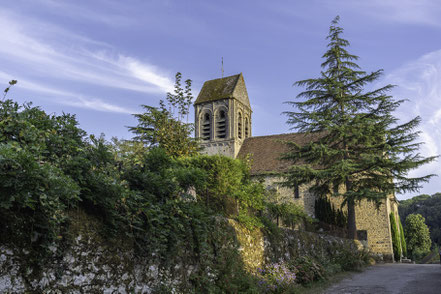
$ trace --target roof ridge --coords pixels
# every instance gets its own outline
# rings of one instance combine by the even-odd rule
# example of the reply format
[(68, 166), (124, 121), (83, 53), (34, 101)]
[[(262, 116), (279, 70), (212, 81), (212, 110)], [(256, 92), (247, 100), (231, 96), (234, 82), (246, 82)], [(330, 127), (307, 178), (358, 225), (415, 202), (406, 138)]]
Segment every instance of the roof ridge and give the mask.
[(242, 74), (241, 72), (240, 74), (236, 75), (233, 76), (238, 76), (236, 79), (235, 83), (233, 87), (233, 92), (231, 93), (234, 93), (239, 82), (240, 78)]
[(271, 137), (287, 135), (295, 135), (308, 134), (305, 132), (291, 132), (293, 133), (288, 133), (274, 134), (268, 135), (256, 136), (248, 137), (250, 138), (254, 138)]
[(229, 76), (217, 78), (205, 81), (204, 83), (213, 81), (218, 80), (230, 78), (237, 76), (240, 76), (241, 72), (240, 74), (237, 74)]

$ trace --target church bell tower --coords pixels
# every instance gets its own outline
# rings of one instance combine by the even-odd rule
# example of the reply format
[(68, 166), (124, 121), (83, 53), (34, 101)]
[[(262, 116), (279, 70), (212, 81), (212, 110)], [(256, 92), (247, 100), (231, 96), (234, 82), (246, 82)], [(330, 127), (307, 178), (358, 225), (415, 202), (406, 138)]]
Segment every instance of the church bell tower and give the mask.
[(219, 154), (235, 158), (237, 155), (245, 139), (251, 136), (251, 116), (252, 112), (242, 72), (240, 74), (222, 78), (206, 81), (203, 86), (194, 104), (195, 110), (195, 137), (200, 139), (200, 143), (203, 148), (202, 153), (212, 155)]

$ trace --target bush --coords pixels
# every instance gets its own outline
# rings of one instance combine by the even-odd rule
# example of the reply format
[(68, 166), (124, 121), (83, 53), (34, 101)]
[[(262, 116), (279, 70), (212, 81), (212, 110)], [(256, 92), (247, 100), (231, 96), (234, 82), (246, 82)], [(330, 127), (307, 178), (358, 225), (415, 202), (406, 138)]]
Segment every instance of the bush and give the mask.
[(266, 265), (263, 269), (259, 268), (258, 273), (260, 278), (258, 284), (262, 292), (267, 293), (283, 293), (294, 286), (295, 286), (296, 276), (295, 270), (291, 269), (285, 262), (279, 262), (277, 263), (273, 263)]
[(47, 163), (39, 161), (33, 153), (14, 144), (0, 144), (0, 221), (2, 225), (0, 229), (1, 241), (6, 241), (11, 236), (15, 236), (17, 244), (28, 245), (39, 250), (40, 245), (46, 247), (49, 243), (61, 238), (60, 234), (66, 221), (66, 210), (74, 206), (79, 199), (79, 187), (73, 180), (64, 174), (62, 170)]
[(249, 228), (262, 226), (260, 219), (256, 216), (265, 208), (264, 195), (264, 188), (262, 183), (252, 181), (249, 172), (249, 166), (244, 162), (240, 160), (218, 155), (211, 156), (203, 155), (182, 159), (182, 161), (186, 166), (196, 169), (203, 170), (205, 173), (204, 183), (195, 187), (196, 189), (198, 201), (213, 211), (219, 212), (228, 217), (234, 217)]
[(82, 138), (85, 132), (77, 127), (77, 122), (74, 116), (66, 114), (60, 116), (48, 115), (43, 111), (29, 103), (21, 105), (11, 100), (0, 101), (0, 202), (1, 238), (7, 239), (13, 236), (18, 244), (29, 245), (38, 251), (40, 246), (46, 247), (49, 243), (61, 238), (61, 233), (67, 220), (66, 210), (75, 206), (79, 199), (80, 187), (70, 176), (65, 165), (78, 155), (83, 145)]
[(312, 219), (304, 212), (303, 208), (296, 204), (292, 203), (277, 203), (268, 202), (266, 205), (266, 210), (268, 214), (270, 219), (276, 220), (277, 224), (279, 224), (279, 218), (284, 225), (293, 229), (294, 229), (296, 225), (305, 222), (312, 222)]
[(399, 231), (395, 220), (395, 216), (393, 212), (391, 212), (390, 215), (391, 232), (392, 238), (392, 242), (393, 248), (394, 258), (396, 261), (401, 259), (401, 245)]
[(303, 285), (311, 283), (311, 282), (326, 279), (326, 273), (325, 269), (321, 263), (308, 256), (301, 256), (295, 260), (293, 264), (297, 270), (296, 272), (297, 274), (296, 282)]
[(359, 251), (354, 251), (348, 248), (342, 247), (341, 246), (335, 254), (331, 259), (331, 262), (340, 266), (343, 271), (348, 271), (359, 270), (369, 263), (370, 256), (368, 251), (363, 250)]

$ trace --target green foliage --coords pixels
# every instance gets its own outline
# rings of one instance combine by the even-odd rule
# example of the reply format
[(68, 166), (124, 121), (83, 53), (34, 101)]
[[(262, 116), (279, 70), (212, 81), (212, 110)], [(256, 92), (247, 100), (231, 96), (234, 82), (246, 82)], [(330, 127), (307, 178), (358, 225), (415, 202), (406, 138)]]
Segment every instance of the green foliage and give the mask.
[(312, 282), (326, 279), (326, 273), (325, 269), (321, 263), (311, 257), (307, 256), (301, 256), (296, 259), (294, 263), (297, 270), (297, 275), (296, 282), (303, 285), (308, 284)]
[(421, 214), (425, 219), (430, 231), (430, 235), (432, 242), (441, 245), (441, 193), (436, 193), (432, 195), (420, 195), (406, 200), (400, 201), (399, 211), (401, 222), (402, 220), (403, 224), (406, 218), (409, 214)]
[(338, 249), (337, 253), (332, 257), (332, 263), (339, 265), (343, 271), (350, 271), (359, 270), (369, 263), (370, 256), (368, 251), (364, 250), (359, 251), (359, 250), (355, 251), (345, 247), (343, 247)]
[(340, 227), (345, 228), (347, 225), (347, 215), (340, 209), (335, 209), (334, 205), (330, 201), (327, 197), (318, 197), (315, 201), (315, 214), (316, 218), (323, 222)]
[(13, 85), (17, 84), (17, 80), (13, 80), (9, 81), (9, 86), (4, 90), (4, 94), (3, 99), (7, 98), (6, 97), (6, 96)]
[(0, 148), (0, 220), (1, 225), (0, 235), (6, 238), (12, 234), (17, 234), (17, 238), (22, 245), (28, 245), (38, 248), (39, 245), (46, 245), (59, 237), (66, 219), (66, 209), (73, 206), (78, 199), (79, 187), (72, 179), (63, 174), (62, 170), (47, 163), (39, 162), (33, 153), (16, 145), (1, 143)]
[(407, 247), (408, 252), (409, 252), (413, 259), (418, 260), (430, 251), (431, 243), (428, 226), (425, 223), (424, 217), (419, 214), (411, 214), (406, 217), (405, 223), (405, 232)]
[(181, 86), (181, 75), (178, 71), (176, 75), (175, 89), (174, 94), (168, 93), (166, 97), (167, 105), (161, 99), (159, 108), (146, 105), (142, 105), (145, 111), (144, 113), (134, 115), (138, 121), (137, 127), (128, 127), (136, 135), (133, 140), (144, 143), (148, 147), (153, 147), (158, 146), (164, 149), (168, 155), (174, 157), (187, 156), (196, 154), (199, 149), (197, 142), (191, 135), (193, 131), (193, 124), (185, 123), (181, 120), (188, 115), (192, 97), (191, 88), (191, 80), (185, 80), (185, 90)]
[(319, 77), (298, 81), (294, 85), (307, 88), (297, 96), (299, 102), (288, 102), (296, 110), (284, 112), (289, 117), (287, 122), (294, 129), (305, 134), (309, 142), (301, 146), (293, 142), (289, 143), (291, 149), (289, 153), (285, 154), (284, 159), (291, 161), (292, 165), (286, 178), (286, 185), (293, 187), (298, 184), (312, 183), (312, 190), (319, 195), (331, 195), (333, 186), (344, 186), (344, 192), (337, 195), (343, 197), (348, 209), (348, 233), (350, 238), (355, 238), (356, 233), (354, 205), (357, 200), (367, 199), (378, 203), (388, 195), (405, 191), (415, 191), (433, 175), (429, 175), (417, 178), (410, 178), (406, 176), (409, 171), (435, 159), (435, 157), (422, 158), (418, 153), (420, 143), (414, 143), (419, 133), (414, 131), (420, 121), (419, 116), (401, 125), (392, 114), (403, 101), (394, 99), (387, 93), (394, 87), (390, 85), (371, 90), (369, 84), (378, 80), (382, 74), (382, 70), (367, 73), (361, 70), (355, 62), (358, 57), (349, 53), (346, 49), (349, 45), (348, 41), (342, 38), (343, 29), (338, 26), (339, 16), (332, 21), (327, 39), (329, 40), (328, 49), (323, 56), (322, 71)]
[(252, 181), (249, 172), (249, 167), (244, 162), (240, 160), (218, 155), (212, 156), (200, 155), (182, 160), (186, 165), (203, 170), (206, 174), (204, 185), (195, 186), (198, 201), (205, 204), (206, 206), (214, 211), (222, 212), (228, 216), (237, 216), (237, 219), (249, 227), (261, 226), (261, 222), (256, 215), (266, 207), (264, 201), (265, 197), (263, 184)]
[(148, 200), (160, 203), (164, 203), (170, 199), (176, 199), (189, 189), (192, 186), (199, 188), (204, 185), (204, 181), (206, 177), (204, 172), (200, 169), (189, 166), (185, 166), (171, 157), (167, 155), (165, 150), (161, 148), (154, 148), (145, 153), (142, 160), (142, 164), (129, 166), (123, 170), (121, 176), (127, 183), (129, 188), (139, 194), (144, 198)]
[(393, 212), (391, 212), (390, 215), (391, 232), (393, 249), (394, 257), (397, 262), (401, 259), (402, 251), (401, 240), (399, 230), (396, 223), (395, 216)]
[(60, 238), (60, 233), (63, 229), (66, 222), (66, 209), (74, 207), (79, 199), (80, 188), (70, 176), (65, 165), (81, 152), (83, 146), (82, 137), (84, 133), (81, 129), (77, 128), (77, 123), (74, 116), (64, 114), (60, 116), (48, 115), (43, 111), (29, 104), (19, 105), (11, 100), (0, 101), (0, 220), (2, 224), (0, 235), (4, 237), (14, 235), (17, 242), (36, 249)]
[(398, 218), (399, 231), (400, 235), (400, 240), (402, 252), (403, 256), (407, 257), (407, 244), (406, 244), (404, 232), (402, 224), (400, 218)]
[(312, 219), (306, 214), (302, 207), (296, 204), (292, 203), (277, 203), (268, 202), (266, 205), (266, 211), (271, 219), (276, 219), (277, 224), (279, 224), (279, 219), (282, 221), (283, 225), (294, 229), (297, 224), (300, 224), (305, 221), (311, 223)]
[(135, 141), (131, 140), (120, 140), (114, 137), (110, 146), (115, 160), (118, 166), (122, 167), (127, 168), (134, 165), (138, 165), (142, 166), (144, 163), (144, 154), (148, 151), (142, 142)]

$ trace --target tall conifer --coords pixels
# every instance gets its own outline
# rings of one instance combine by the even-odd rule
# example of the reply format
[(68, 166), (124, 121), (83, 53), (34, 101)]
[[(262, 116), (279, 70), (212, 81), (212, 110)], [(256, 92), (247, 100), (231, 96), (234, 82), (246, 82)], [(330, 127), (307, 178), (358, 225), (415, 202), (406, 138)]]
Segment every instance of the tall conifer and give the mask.
[(290, 151), (284, 155), (284, 159), (291, 161), (292, 165), (287, 175), (285, 184), (293, 187), (299, 184), (310, 183), (314, 192), (320, 195), (341, 195), (348, 210), (348, 238), (356, 238), (355, 208), (356, 202), (365, 199), (379, 203), (391, 194), (418, 190), (423, 182), (427, 182), (432, 175), (413, 178), (407, 176), (409, 171), (435, 159), (435, 157), (422, 157), (418, 152), (421, 143), (415, 142), (419, 133), (415, 129), (420, 122), (419, 116), (402, 125), (392, 114), (404, 100), (395, 100), (388, 93), (394, 86), (388, 85), (371, 91), (367, 86), (382, 75), (382, 69), (367, 74), (354, 62), (359, 58), (345, 50), (349, 45), (348, 41), (342, 38), (343, 29), (338, 26), (339, 20), (338, 16), (332, 21), (327, 38), (329, 42), (327, 50), (323, 56), (322, 71), (319, 77), (298, 81), (294, 85), (306, 88), (297, 97), (300, 101), (287, 103), (292, 105), (295, 110), (284, 112), (288, 117), (287, 123), (294, 129), (314, 139), (302, 146), (289, 142)]

